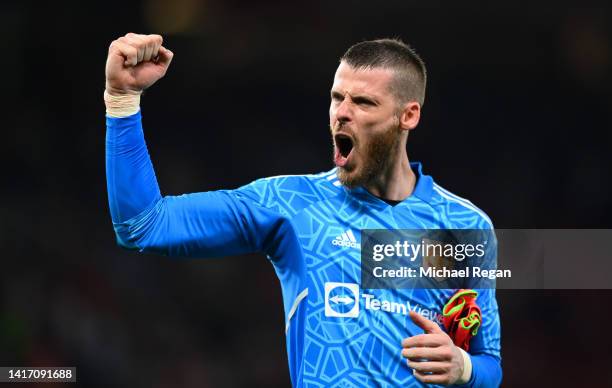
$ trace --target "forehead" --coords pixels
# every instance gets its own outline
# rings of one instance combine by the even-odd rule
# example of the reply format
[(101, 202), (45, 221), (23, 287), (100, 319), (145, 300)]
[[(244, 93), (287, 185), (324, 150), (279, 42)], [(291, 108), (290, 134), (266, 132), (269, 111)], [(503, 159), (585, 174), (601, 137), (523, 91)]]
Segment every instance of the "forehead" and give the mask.
[(356, 69), (345, 63), (341, 62), (335, 74), (332, 90), (344, 94), (348, 92), (350, 94), (368, 94), (377, 96), (382, 98), (390, 94), (390, 86), (393, 76), (393, 70), (383, 68), (363, 69)]

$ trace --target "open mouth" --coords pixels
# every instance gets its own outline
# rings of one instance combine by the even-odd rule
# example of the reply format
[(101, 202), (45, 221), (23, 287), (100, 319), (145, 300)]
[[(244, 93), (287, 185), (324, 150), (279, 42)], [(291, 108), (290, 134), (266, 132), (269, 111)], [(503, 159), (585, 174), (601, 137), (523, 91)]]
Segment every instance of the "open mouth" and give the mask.
[(348, 135), (341, 133), (334, 135), (335, 150), (334, 155), (334, 161), (337, 167), (341, 167), (345, 166), (352, 151), (354, 147), (354, 142), (352, 138)]

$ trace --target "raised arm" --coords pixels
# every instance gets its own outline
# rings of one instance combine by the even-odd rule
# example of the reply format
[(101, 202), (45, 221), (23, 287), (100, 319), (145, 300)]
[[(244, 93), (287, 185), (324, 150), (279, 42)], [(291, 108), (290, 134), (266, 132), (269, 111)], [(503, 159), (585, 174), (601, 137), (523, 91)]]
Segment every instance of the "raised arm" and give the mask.
[(288, 232), (288, 223), (276, 212), (260, 205), (257, 193), (265, 191), (248, 186), (238, 190), (216, 191), (175, 196), (162, 196), (155, 175), (145, 142), (139, 107), (139, 100), (141, 92), (164, 76), (172, 59), (173, 54), (162, 46), (162, 36), (128, 34), (110, 44), (106, 68), (106, 82), (105, 101), (107, 109), (106, 158), (107, 188), (111, 215), (118, 242), (122, 247), (174, 256), (207, 257), (262, 251), (274, 256), (276, 238)]
[(107, 174), (107, 184), (111, 215), (114, 223), (121, 223), (141, 213), (161, 198), (160, 192), (144, 139), (139, 109), (140, 97), (143, 90), (149, 87), (165, 75), (173, 56), (172, 52), (162, 46), (163, 41), (161, 35), (139, 35), (130, 33), (110, 43), (105, 71), (106, 79), (104, 98), (107, 110), (106, 162)]

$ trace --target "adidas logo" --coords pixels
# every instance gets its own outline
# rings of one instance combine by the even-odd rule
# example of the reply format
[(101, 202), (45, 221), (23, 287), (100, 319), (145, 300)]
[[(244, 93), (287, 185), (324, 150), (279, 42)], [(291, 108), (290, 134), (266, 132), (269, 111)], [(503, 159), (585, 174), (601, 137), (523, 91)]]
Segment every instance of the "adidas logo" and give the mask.
[(345, 247), (358, 248), (359, 246), (353, 233), (352, 230), (348, 229), (340, 235), (336, 237), (332, 240), (332, 245), (340, 246)]

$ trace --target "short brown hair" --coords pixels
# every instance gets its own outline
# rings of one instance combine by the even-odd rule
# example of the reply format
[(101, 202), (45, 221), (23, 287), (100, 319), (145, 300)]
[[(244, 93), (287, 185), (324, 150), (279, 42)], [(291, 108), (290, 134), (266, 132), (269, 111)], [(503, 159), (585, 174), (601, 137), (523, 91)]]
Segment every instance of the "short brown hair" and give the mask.
[(409, 101), (417, 101), (422, 107), (424, 103), (427, 75), (425, 63), (413, 49), (399, 39), (379, 39), (357, 43), (350, 47), (339, 60), (356, 69), (365, 69), (380, 68), (391, 69), (395, 71), (395, 81), (391, 86), (391, 90), (402, 104)]

